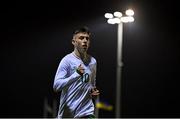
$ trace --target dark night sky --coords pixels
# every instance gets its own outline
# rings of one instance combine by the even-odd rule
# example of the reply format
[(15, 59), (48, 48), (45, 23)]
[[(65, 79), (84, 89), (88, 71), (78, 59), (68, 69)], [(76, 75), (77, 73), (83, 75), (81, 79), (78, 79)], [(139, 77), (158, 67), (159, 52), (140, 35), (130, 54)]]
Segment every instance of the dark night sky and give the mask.
[[(180, 117), (180, 99), (179, 88), (180, 71), (178, 70), (180, 65), (180, 56), (179, 52), (180, 47), (178, 15), (178, 4), (176, 0), (171, 2), (152, 0), (147, 1), (143, 0), (111, 0), (107, 1), (97, 0), (84, 0), (68, 1), (62, 0), (57, 2), (49, 1), (48, 2), (42, 1), (22, 1), (6, 2), (2, 3), (1, 18), (2, 29), (1, 48), (1, 80), (0, 87), (1, 93), (0, 108), (0, 117), (43, 117), (43, 101), (46, 96), (51, 104), (53, 99), (58, 99), (58, 94), (53, 93), (52, 86), (54, 77), (58, 64), (62, 57), (74, 50), (71, 44), (72, 32), (78, 27), (84, 25), (88, 26), (93, 33), (92, 38), (91, 47), (89, 52), (96, 58), (98, 63), (97, 84), (101, 92), (101, 99), (115, 106), (116, 57), (117, 39), (117, 25), (108, 25), (104, 16), (105, 12), (124, 11), (130, 7), (135, 11), (135, 23), (124, 24), (123, 45), (123, 57), (122, 86), (121, 101), (122, 117)], [(115, 111), (108, 112), (100, 110), (100, 117), (114, 117)]]

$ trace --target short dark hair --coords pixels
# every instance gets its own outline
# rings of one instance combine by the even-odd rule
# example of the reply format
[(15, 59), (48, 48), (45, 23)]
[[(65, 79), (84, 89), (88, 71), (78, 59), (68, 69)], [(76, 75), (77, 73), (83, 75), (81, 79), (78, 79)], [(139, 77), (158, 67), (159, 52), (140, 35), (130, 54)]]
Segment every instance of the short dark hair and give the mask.
[(86, 34), (90, 35), (90, 31), (88, 27), (86, 26), (82, 26), (84, 27), (81, 27), (74, 31), (73, 35), (75, 35), (82, 32), (83, 33), (88, 33)]

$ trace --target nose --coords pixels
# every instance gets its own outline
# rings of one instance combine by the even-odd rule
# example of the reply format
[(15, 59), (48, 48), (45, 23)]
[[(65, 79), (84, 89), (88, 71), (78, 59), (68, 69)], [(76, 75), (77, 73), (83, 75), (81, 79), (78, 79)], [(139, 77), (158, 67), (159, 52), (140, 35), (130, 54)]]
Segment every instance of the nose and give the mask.
[(84, 37), (83, 42), (87, 42), (88, 40), (88, 38), (86, 37)]

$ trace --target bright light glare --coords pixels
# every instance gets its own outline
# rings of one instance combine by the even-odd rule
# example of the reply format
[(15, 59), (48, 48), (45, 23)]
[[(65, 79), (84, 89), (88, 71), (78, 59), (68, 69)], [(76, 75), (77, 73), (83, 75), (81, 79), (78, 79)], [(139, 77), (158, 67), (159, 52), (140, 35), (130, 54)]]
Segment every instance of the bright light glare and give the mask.
[(127, 9), (125, 13), (127, 14), (125, 15), (132, 16), (134, 15), (134, 11), (132, 9), (128, 9), (128, 11)]
[(125, 23), (129, 22), (128, 21), (128, 17), (121, 17), (121, 21)]
[(126, 17), (121, 17), (121, 21), (125, 23), (129, 22), (133, 22), (134, 20), (134, 18), (130, 16)]
[(129, 21), (130, 22), (134, 22), (134, 17), (130, 16), (128, 17)]
[(113, 19), (115, 23), (119, 24), (121, 21), (119, 18), (115, 18)]
[(105, 15), (105, 18), (113, 18), (113, 14), (109, 13), (105, 13), (104, 17)]
[(119, 18), (122, 17), (122, 13), (120, 12), (114, 12), (114, 16), (119, 17)]
[(114, 18), (112, 19), (108, 19), (107, 23), (108, 22), (110, 24), (118, 24), (122, 21), (118, 18)]
[(115, 23), (114, 19), (108, 19), (108, 21), (106, 21), (110, 24), (115, 24)]

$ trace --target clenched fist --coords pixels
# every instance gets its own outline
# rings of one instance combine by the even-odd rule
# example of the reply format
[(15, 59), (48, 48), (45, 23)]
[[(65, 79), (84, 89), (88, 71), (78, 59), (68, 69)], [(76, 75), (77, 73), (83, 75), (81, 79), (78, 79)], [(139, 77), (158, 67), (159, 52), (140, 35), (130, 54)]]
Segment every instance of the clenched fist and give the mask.
[(81, 77), (84, 73), (84, 69), (81, 63), (76, 70), (79, 75), (80, 73)]
[(98, 89), (96, 88), (92, 88), (91, 93), (92, 94), (90, 94), (92, 98), (93, 98), (97, 97), (100, 93)]

